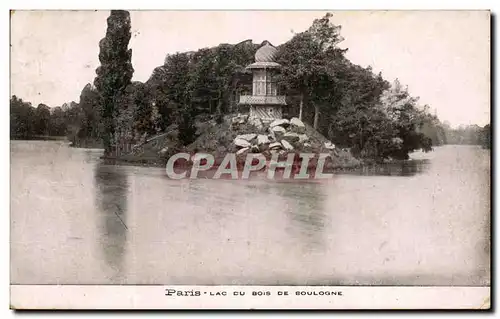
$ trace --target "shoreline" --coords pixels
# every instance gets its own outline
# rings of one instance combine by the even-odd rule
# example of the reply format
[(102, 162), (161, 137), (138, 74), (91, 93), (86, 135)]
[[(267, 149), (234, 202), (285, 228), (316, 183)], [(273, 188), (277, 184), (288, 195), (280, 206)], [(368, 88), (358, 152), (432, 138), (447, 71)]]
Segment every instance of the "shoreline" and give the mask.
[[(406, 160), (394, 160), (383, 162), (367, 161), (360, 160), (360, 164), (352, 165), (353, 164), (332, 166), (331, 163), (327, 163), (324, 168), (323, 173), (329, 173), (339, 174), (346, 173), (352, 173), (366, 170), (375, 169), (392, 166), (399, 166), (404, 167), (410, 164), (417, 163), (427, 163), (429, 159), (410, 159)], [(144, 167), (165, 168), (167, 161), (167, 159), (144, 157), (136, 156), (127, 158), (111, 156), (101, 156), (100, 159), (106, 164), (110, 165), (129, 166)], [(175, 168), (191, 169), (192, 165), (175, 165)], [(207, 171), (215, 171), (220, 167), (217, 162), (213, 167)], [(308, 172), (315, 169), (316, 165), (309, 165)], [(240, 165), (243, 164), (240, 160), (237, 164), (240, 170)], [(284, 170), (279, 168), (278, 167), (277, 171)]]
[[(404, 160), (391, 160), (382, 162), (366, 159), (359, 159), (360, 164), (337, 164), (334, 168), (330, 165), (325, 165), (323, 172), (327, 173), (342, 174), (346, 174), (367, 171), (377, 170), (381, 168), (388, 167), (400, 166), (403, 168), (409, 164), (417, 162), (427, 162), (429, 159), (410, 159)], [(143, 167), (165, 168), (167, 161), (167, 159), (156, 156), (145, 156), (128, 154), (123, 156), (99, 156), (99, 160), (108, 165), (130, 166)], [(13, 141), (17, 141), (24, 140), (28, 141), (37, 140), (43, 140), (51, 142), (58, 141), (64, 141), (71, 142), (64, 138), (56, 138), (54, 139), (10, 139)], [(88, 147), (83, 147), (68, 145), (68, 147), (72, 148), (91, 149)], [(209, 170), (214, 170), (218, 167), (217, 163)], [(468, 144), (462, 146), (473, 146)], [(446, 144), (445, 146), (454, 144)], [(459, 147), (462, 144), (458, 144)]]

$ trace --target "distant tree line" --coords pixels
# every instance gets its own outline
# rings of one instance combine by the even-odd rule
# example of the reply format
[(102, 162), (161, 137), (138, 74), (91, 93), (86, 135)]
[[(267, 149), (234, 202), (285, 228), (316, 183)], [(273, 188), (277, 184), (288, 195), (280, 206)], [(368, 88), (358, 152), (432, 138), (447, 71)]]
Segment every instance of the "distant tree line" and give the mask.
[(476, 125), (461, 125), (457, 128), (451, 128), (449, 124), (445, 122), (446, 123), (440, 123), (439, 128), (445, 132), (445, 144), (470, 145), (480, 145), (486, 148), (491, 149), (491, 131), (490, 124), (488, 124), (483, 127)]
[(27, 139), (38, 136), (66, 136), (68, 128), (68, 123), (70, 123), (71, 112), (68, 112), (69, 107), (66, 103), (63, 107), (56, 107), (52, 108), (42, 103), (35, 108), (30, 102), (26, 102), (14, 95), (10, 99), (10, 130), (11, 138), (22, 138)]
[[(131, 61), (132, 52), (128, 47), (130, 36), (130, 17), (128, 11), (112, 11), (108, 21), (107, 34), (100, 43), (100, 65), (94, 85), (88, 84), (82, 91), (79, 104), (74, 102), (51, 109), (42, 104), (35, 108), (14, 96), (11, 100), (11, 134), (16, 136), (45, 135), (67, 135), (75, 141), (100, 140), (108, 153), (118, 142), (136, 143), (149, 136), (166, 131), (175, 124), (178, 129), (181, 143), (187, 145), (196, 139), (195, 121), (202, 121), (211, 118), (221, 122), (224, 115), (238, 112), (237, 100), (240, 94), (250, 94), (252, 89), (252, 75), (245, 67), (254, 62), (254, 55), (260, 45), (248, 40), (234, 45), (222, 44), (214, 47), (167, 55), (163, 65), (155, 68), (150, 78), (144, 83), (131, 81), (133, 72)], [(340, 34), (341, 28), (331, 22), (332, 14), (328, 14), (314, 21), (308, 30), (294, 35), (292, 39), (278, 47), (277, 61), (283, 68), (278, 78), (279, 91), (288, 97), (287, 116), (299, 116), (340, 147), (350, 148), (353, 154), (359, 157), (379, 159), (388, 158), (406, 159), (411, 151), (422, 149), (428, 152), (434, 146), (452, 143), (469, 144), (484, 144), (487, 138), (485, 133), (489, 128), (454, 130), (429, 113), (429, 107), (421, 105), (398, 80), (390, 84), (380, 74), (374, 74), (370, 67), (362, 67), (351, 62), (345, 56), (347, 49), (339, 49), (338, 44), (343, 40)]]

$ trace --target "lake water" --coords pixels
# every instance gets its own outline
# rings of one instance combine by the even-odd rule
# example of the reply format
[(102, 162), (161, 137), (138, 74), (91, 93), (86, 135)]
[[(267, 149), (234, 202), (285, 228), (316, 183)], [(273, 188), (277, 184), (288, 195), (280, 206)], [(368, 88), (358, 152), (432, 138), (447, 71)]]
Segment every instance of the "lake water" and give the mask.
[(434, 152), (413, 155), (424, 159), (354, 174), (336, 175), (327, 181), (281, 182), (255, 178), (248, 180), (169, 180), (162, 168), (103, 165), (99, 159), (103, 151), (69, 148), (64, 142), (46, 141), (11, 141), (11, 284), (166, 284), (351, 285), (490, 285), (490, 151), (473, 146), (446, 146), (436, 148)]

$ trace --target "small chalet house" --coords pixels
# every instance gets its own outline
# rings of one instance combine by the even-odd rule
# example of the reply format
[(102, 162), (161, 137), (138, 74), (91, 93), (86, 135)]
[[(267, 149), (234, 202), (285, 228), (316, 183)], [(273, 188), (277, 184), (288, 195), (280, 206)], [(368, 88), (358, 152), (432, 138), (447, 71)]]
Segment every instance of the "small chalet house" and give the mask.
[(265, 44), (258, 49), (255, 55), (255, 63), (248, 65), (247, 69), (251, 70), (253, 74), (253, 80), (252, 95), (240, 95), (239, 105), (244, 105), (249, 106), (250, 111), (249, 118), (259, 118), (264, 121), (271, 121), (282, 118), (282, 107), (286, 105), (285, 96), (279, 95), (277, 93), (276, 75), (281, 66), (274, 61), (278, 50), (267, 41), (265, 41)]

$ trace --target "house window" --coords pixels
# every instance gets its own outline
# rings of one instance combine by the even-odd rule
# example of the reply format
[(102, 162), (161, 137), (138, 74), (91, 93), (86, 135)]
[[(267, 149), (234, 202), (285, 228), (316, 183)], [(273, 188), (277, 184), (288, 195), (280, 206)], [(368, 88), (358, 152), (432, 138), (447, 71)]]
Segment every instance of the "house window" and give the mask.
[(254, 95), (266, 95), (266, 73), (264, 70), (260, 70), (255, 72), (253, 82)]
[(267, 75), (266, 80), (266, 95), (275, 96), (277, 95), (277, 88), (275, 75), (273, 73), (269, 72)]

